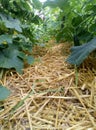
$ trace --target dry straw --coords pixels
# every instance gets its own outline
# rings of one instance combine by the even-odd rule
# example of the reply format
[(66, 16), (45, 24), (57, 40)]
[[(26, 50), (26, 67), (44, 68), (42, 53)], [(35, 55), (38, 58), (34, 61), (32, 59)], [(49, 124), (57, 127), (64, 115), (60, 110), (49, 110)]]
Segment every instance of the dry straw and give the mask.
[[(8, 73), (7, 72), (5, 76), (2, 83), (10, 89), (12, 93), (10, 97), (5, 101), (1, 105), (2, 109), (0, 111), (0, 124), (1, 130), (95, 130), (96, 128), (96, 83), (95, 70), (93, 66), (94, 71), (91, 70), (87, 60), (85, 66), (83, 63), (83, 67), (79, 69), (78, 76), (78, 86), (76, 86), (75, 81), (75, 72), (74, 68), (70, 68), (70, 64), (69, 66), (65, 61), (65, 60), (69, 54), (69, 50), (70, 46), (67, 42), (66, 44), (63, 44), (55, 45), (46, 50), (47, 52), (44, 51), (37, 47), (36, 47), (34, 51), (35, 53), (34, 54), (36, 58), (36, 62), (31, 66), (24, 69), (24, 74), (20, 75), (14, 72)], [(43, 56), (36, 54), (37, 49), (39, 49), (39, 54), (41, 50), (41, 54), (43, 54)]]

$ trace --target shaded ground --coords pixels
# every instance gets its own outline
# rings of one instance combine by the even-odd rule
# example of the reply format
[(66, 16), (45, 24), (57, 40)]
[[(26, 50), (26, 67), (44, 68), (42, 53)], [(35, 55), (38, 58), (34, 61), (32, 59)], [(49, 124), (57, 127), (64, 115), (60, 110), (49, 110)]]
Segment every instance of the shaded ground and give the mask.
[[(24, 74), (22, 75), (17, 74), (13, 72), (9, 73), (11, 74), (6, 74), (6, 75), (3, 82), (4, 85), (11, 89), (12, 93), (10, 97), (2, 104), (2, 108), (0, 111), (0, 125), (1, 129), (0, 130), (95, 130), (96, 128), (96, 76), (96, 71), (89, 67), (83, 64), (81, 69), (79, 69), (78, 77), (76, 77), (75, 69), (69, 65), (65, 62), (66, 59), (69, 54), (69, 51), (70, 45), (67, 43), (64, 44), (54, 45), (45, 50), (46, 49), (42, 50), (41, 48), (36, 47), (33, 53), (34, 53), (35, 57), (36, 57), (36, 61), (33, 65), (29, 67), (24, 69)], [(76, 85), (76, 78), (78, 78), (78, 85)], [(37, 50), (39, 50), (39, 54), (38, 55)], [(88, 63), (86, 60), (86, 64)]]

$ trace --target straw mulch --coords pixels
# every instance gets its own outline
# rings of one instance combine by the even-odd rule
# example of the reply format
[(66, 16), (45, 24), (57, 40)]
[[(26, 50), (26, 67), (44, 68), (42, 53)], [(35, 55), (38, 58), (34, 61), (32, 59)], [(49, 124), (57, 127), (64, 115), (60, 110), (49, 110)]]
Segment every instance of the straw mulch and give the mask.
[[(36, 58), (35, 64), (24, 69), (24, 73), (25, 74), (21, 75), (15, 72), (6, 73), (6, 74), (3, 80), (3, 85), (7, 86), (12, 92), (9, 98), (5, 101), (0, 104), (0, 118), (0, 130), (95, 130), (96, 128), (96, 72), (94, 66), (90, 67), (88, 60), (83, 64), (81, 68), (80, 67), (77, 74), (73, 66), (68, 65), (65, 61), (69, 54), (70, 45), (67, 43), (64, 44), (54, 45), (46, 49), (39, 49), (39, 50), (39, 54), (41, 50), (41, 55), (36, 54), (36, 51), (38, 51), (38, 47), (37, 46), (33, 52)], [(96, 61), (94, 64), (96, 65)]]

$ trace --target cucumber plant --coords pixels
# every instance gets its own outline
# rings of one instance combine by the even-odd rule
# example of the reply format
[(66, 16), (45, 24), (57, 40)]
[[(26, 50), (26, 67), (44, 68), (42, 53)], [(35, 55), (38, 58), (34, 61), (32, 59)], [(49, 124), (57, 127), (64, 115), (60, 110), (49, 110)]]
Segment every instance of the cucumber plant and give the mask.
[[(24, 64), (25, 60), (28, 64), (32, 64), (34, 61), (34, 59), (32, 55), (31, 56), (32, 48), (37, 41), (38, 43), (38, 41), (35, 36), (36, 34), (34, 33), (35, 29), (35, 26), (40, 24), (42, 21), (40, 17), (34, 13), (34, 10), (39, 9), (42, 7), (42, 4), (37, 0), (36, 1), (32, 0), (25, 0), (27, 1), (19, 0), (0, 0), (0, 68), (2, 75), (0, 75), (1, 79), (3, 74), (2, 68), (3, 70), (10, 69), (14, 69), (18, 72), (21, 73), (23, 72)], [(9, 90), (1, 85), (0, 88), (0, 100), (2, 100), (6, 98), (9, 94), (10, 93)]]
[(58, 19), (61, 21), (61, 25), (59, 29), (58, 30), (58, 34), (57, 32), (56, 37), (57, 41), (59, 41), (63, 39), (65, 41), (71, 41), (75, 44), (74, 45), (71, 49), (72, 53), (71, 54), (68, 58), (67, 61), (72, 64), (75, 65), (79, 66), (88, 56), (90, 53), (96, 49), (96, 0), (77, 0), (79, 1), (73, 0), (51, 0), (53, 1), (49, 0), (46, 3), (45, 1), (44, 7), (49, 6), (52, 8), (57, 8), (57, 7), (61, 9), (61, 11), (58, 16), (57, 21)]

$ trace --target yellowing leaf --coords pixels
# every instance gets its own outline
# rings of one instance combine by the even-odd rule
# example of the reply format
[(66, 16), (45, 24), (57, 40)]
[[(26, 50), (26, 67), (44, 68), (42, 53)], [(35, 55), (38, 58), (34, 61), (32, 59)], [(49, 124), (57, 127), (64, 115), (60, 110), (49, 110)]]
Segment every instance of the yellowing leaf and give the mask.
[(18, 34), (17, 31), (14, 31), (14, 35), (17, 35)]
[(6, 45), (8, 43), (5, 41), (3, 41), (2, 44)]

